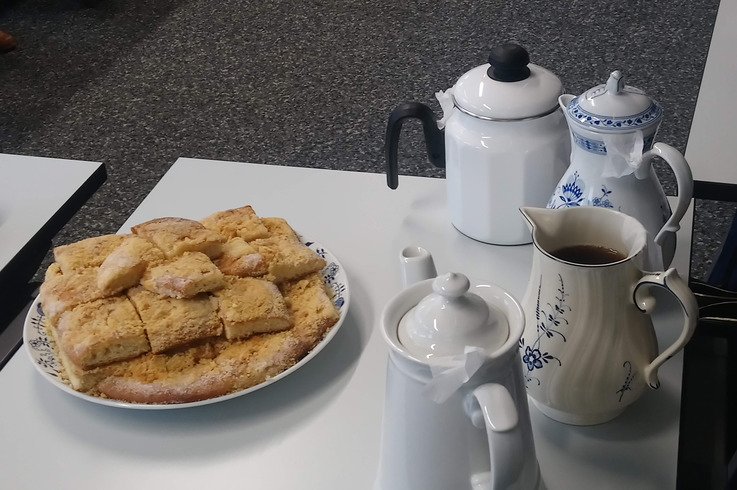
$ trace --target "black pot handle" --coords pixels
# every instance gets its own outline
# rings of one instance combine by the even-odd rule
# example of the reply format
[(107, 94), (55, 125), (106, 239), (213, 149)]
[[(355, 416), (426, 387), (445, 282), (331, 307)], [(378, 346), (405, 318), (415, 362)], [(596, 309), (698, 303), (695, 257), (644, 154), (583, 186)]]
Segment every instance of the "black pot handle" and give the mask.
[(436, 119), (432, 109), (422, 103), (414, 102), (409, 102), (399, 105), (390, 115), (385, 136), (385, 150), (387, 181), (388, 186), (392, 189), (398, 188), (398, 143), (402, 125), (405, 119), (410, 118), (420, 119), (423, 125), (423, 129), (429, 161), (438, 168), (445, 168), (445, 151), (444, 132), (438, 128)]

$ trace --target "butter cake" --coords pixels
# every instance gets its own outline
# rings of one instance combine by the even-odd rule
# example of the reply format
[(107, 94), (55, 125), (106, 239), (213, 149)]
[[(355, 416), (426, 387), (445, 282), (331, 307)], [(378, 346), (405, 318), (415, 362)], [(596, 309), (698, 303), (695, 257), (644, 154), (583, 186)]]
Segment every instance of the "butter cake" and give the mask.
[(220, 351), (218, 342), (191, 347), (170, 355), (156, 354), (148, 354), (141, 357), (124, 363), (110, 375), (98, 382), (96, 390), (110, 398), (136, 403), (187, 403), (221, 396), (233, 391), (236, 379), (244, 374), (245, 367), (233, 365), (228, 368), (216, 362), (216, 357)]
[(221, 254), (224, 238), (218, 233), (208, 229), (199, 222), (182, 218), (167, 217), (156, 219), (137, 225), (132, 228), (133, 233), (150, 241), (160, 248), (167, 258), (173, 258), (181, 255), (185, 252), (201, 252), (211, 258), (216, 258)]
[(299, 241), (288, 237), (276, 235), (272, 237), (251, 242), (268, 263), (268, 279), (274, 282), (279, 283), (304, 276), (311, 273), (319, 271), (326, 266), (326, 262), (314, 251)]
[(148, 266), (163, 262), (165, 258), (163, 252), (146, 239), (133, 235), (128, 235), (123, 241), (100, 265), (97, 275), (97, 284), (100, 289), (107, 294), (113, 295), (121, 292), (126, 289), (137, 285)]
[(332, 302), (321, 276), (314, 275), (285, 288), (290, 309), (295, 319), (295, 326), (288, 330), (267, 334), (257, 334), (242, 340), (212, 342), (205, 354), (200, 353), (205, 347), (201, 346), (178, 353), (172, 359), (148, 354), (140, 360), (127, 361), (124, 368), (98, 382), (97, 389), (108, 397), (135, 403), (184, 403), (216, 397), (257, 385), (287, 370), (308, 354), (338, 320), (339, 315)]
[(182, 256), (147, 269), (143, 275), (141, 283), (145, 288), (153, 292), (175, 298), (189, 298), (203, 292), (210, 292), (220, 288), (224, 285), (224, 275), (205, 254), (198, 252), (185, 252)]
[(320, 272), (327, 264), (318, 254), (300, 242), (299, 237), (283, 218), (259, 218), (250, 206), (213, 214), (201, 222), (178, 218), (161, 218), (133, 227), (132, 235), (109, 235), (54, 249), (57, 261), (47, 269), (40, 296), (46, 317), (45, 325), (63, 368), (61, 377), (76, 390), (90, 395), (137, 403), (183, 403), (213, 398), (257, 385), (295, 365), (317, 345), (341, 317)]
[(223, 246), (223, 254), (214, 261), (219, 270), (225, 274), (241, 277), (256, 277), (265, 275), (268, 271), (268, 265), (266, 261), (256, 248), (240, 237), (236, 237), (227, 241)]
[(229, 339), (243, 338), (257, 333), (272, 332), (288, 329), (292, 326), (292, 319), (290, 313), (278, 288), (273, 284), (264, 280), (253, 278), (242, 278), (228, 277), (224, 288), (214, 293), (218, 303), (218, 313), (224, 325), (225, 336)]
[(132, 358), (150, 350), (143, 324), (130, 301), (125, 297), (114, 297), (83, 304), (63, 313), (58, 322), (57, 331), (59, 343), (59, 349), (63, 351), (73, 364), (83, 369), (88, 369), (118, 361)]
[(156, 294), (140, 287), (128, 290), (128, 295), (144, 324), (152, 352), (157, 353), (184, 346), (198, 340), (219, 336), (222, 332), (222, 324), (216, 313), (216, 305), (213, 298), (205, 294), (186, 299), (177, 299)]
[(242, 238), (246, 241), (251, 241), (256, 239), (265, 238), (270, 235), (268, 230), (254, 211), (251, 206), (246, 206), (215, 213), (202, 220), (202, 224), (209, 229), (217, 232), (228, 239), (238, 237)]
[(97, 286), (97, 268), (80, 269), (66, 274), (61, 273), (61, 267), (54, 262), (47, 271), (45, 279), (40, 288), (40, 297), (44, 313), (48, 318), (55, 325), (60, 315), (78, 305), (100, 299), (109, 296)]
[(47, 281), (59, 276), (63, 275), (61, 267), (58, 263), (54, 262), (47, 269), (45, 273), (45, 280)]
[(88, 238), (72, 244), (60, 246), (54, 249), (54, 257), (64, 274), (69, 274), (80, 269), (96, 267), (100, 266), (110, 253), (111, 253), (123, 242), (124, 238), (122, 235), (105, 235), (97, 237)]
[(86, 370), (76, 366), (66, 354), (64, 350), (57, 348), (60, 344), (57, 329), (54, 327), (47, 325), (46, 331), (49, 336), (57, 347), (56, 352), (62, 365), (64, 368), (61, 374), (64, 379), (77, 391), (86, 392), (94, 390), (98, 382), (111, 374), (113, 366), (118, 366), (114, 364)]
[(298, 281), (287, 285), (283, 287), (283, 295), (293, 315), (295, 335), (307, 344), (308, 350), (312, 349), (323, 337), (328, 330), (339, 321), (340, 315), (332, 300), (331, 295), (321, 275), (316, 272)]
[(270, 236), (283, 236), (298, 241), (299, 237), (286, 220), (279, 218), (275, 218), (261, 218), (262, 222), (269, 232)]

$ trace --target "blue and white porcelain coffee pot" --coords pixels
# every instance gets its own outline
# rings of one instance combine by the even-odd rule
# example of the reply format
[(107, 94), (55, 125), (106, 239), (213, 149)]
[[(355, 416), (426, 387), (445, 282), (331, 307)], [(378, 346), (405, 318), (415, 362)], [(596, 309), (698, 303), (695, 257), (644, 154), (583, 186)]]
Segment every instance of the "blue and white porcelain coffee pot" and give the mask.
[[(577, 97), (567, 94), (559, 96), (559, 102), (567, 121), (571, 138), (571, 151), (570, 166), (559, 182), (546, 207), (555, 209), (583, 206), (595, 206), (615, 209), (638, 219), (648, 232), (648, 268), (658, 270), (669, 266), (673, 258), (679, 224), (690, 204), (693, 191), (693, 178), (687, 161), (675, 148), (663, 143), (653, 143), (663, 116), (663, 108), (639, 89), (625, 85), (622, 73), (614, 70), (605, 84), (594, 87)], [(678, 200), (673, 213), (652, 164), (655, 157), (660, 157), (673, 169), (678, 187)]]

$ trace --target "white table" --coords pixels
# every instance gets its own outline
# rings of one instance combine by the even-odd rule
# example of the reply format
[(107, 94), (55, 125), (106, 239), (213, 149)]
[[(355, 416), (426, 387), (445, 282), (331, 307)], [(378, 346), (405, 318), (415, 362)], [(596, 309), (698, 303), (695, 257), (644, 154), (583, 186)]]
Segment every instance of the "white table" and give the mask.
[(22, 322), (13, 320), (21, 313), (31, 294), (34, 286), (29, 283), (51, 245), (51, 240), (82, 206), (106, 179), (105, 167), (103, 163), (0, 154), (0, 290), (3, 300), (0, 306), (0, 367), (17, 346), (20, 338)]
[[(94, 191), (106, 178), (103, 163), (4, 154), (0, 154), (0, 271), (10, 264), (14, 257), (46, 227), (50, 225), (60, 228), (87, 199), (91, 193), (85, 192), (85, 186), (92, 186)], [(70, 204), (74, 207), (70, 212), (63, 209)], [(60, 223), (62, 217), (67, 219)]]
[[(282, 216), (308, 238), (313, 237), (332, 251), (344, 265), (350, 281), (351, 305), (347, 320), (333, 340), (318, 356), (292, 375), (264, 389), (230, 401), (191, 409), (153, 412), (109, 408), (82, 401), (51, 386), (34, 369), (23, 351), (16, 354), (0, 373), (0, 388), (4, 401), (0, 406), (0, 475), (16, 489), (31, 488), (119, 489), (140, 488), (220, 488), (354, 490), (372, 489), (379, 458), (387, 349), (377, 329), (382, 306), (401, 288), (397, 265), (399, 250), (410, 243), (424, 246), (434, 254), (438, 271), (457, 270), (493, 280), (521, 299), (528, 279), (532, 246), (494, 247), (465, 238), (450, 225), (445, 208), (445, 180), (401, 176), (398, 191), (387, 189), (384, 175), (179, 159), (120, 230), (160, 216), (178, 216), (198, 219), (216, 211), (249, 204), (262, 216)], [(538, 455), (549, 489), (675, 488), (679, 417), (681, 354), (660, 369), (661, 389), (647, 393), (621, 417), (603, 426), (579, 428), (558, 424), (531, 408)], [(679, 267), (687, 267), (690, 223), (684, 223), (678, 254)], [(659, 327), (660, 340), (670, 341), (675, 333)]]
[(737, 0), (722, 0), (719, 7), (691, 127), (685, 156), (691, 167), (695, 182), (695, 197), (726, 201), (737, 201), (737, 172), (737, 142), (734, 119), (737, 112), (737, 103), (734, 95), (734, 89), (737, 85), (737, 64), (734, 51), (737, 41)]

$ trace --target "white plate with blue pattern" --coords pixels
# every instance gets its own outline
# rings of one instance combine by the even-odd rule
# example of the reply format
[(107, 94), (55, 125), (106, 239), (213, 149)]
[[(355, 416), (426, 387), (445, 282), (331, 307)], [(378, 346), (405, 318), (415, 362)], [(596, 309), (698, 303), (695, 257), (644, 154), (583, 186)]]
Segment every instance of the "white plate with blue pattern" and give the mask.
[(220, 402), (242, 396), (274, 383), (287, 376), (303, 366), (318, 354), (334, 337), (345, 320), (348, 310), (350, 299), (347, 277), (344, 268), (330, 251), (317, 242), (306, 240), (300, 237), (305, 244), (323, 258), (328, 263), (321, 273), (326, 283), (333, 293), (333, 301), (340, 314), (340, 318), (319, 344), (295, 365), (262, 383), (240, 391), (202, 401), (174, 404), (151, 404), (131, 403), (92, 396), (76, 391), (61, 379), (62, 367), (48, 338), (44, 324), (45, 318), (39, 298), (35, 300), (25, 320), (23, 338), (26, 351), (34, 365), (44, 378), (58, 388), (79, 398), (98, 404), (121, 408), (149, 410), (175, 409), (199, 406)]

